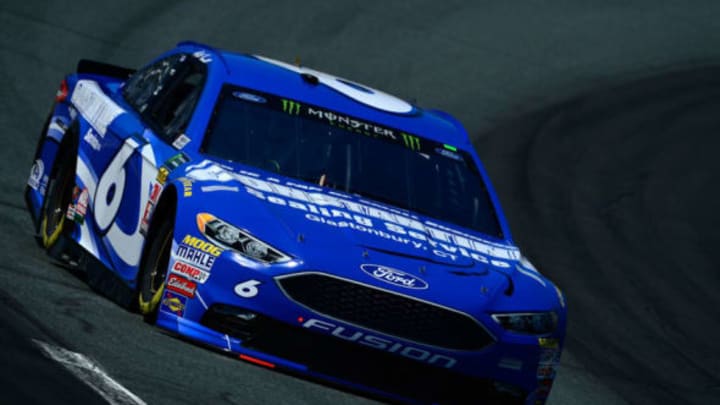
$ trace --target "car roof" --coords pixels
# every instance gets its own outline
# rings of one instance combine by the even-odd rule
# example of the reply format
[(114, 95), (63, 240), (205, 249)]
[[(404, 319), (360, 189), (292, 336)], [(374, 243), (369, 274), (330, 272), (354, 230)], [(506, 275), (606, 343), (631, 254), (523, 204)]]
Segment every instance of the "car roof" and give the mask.
[[(466, 131), (456, 119), (448, 114), (437, 110), (427, 110), (408, 103), (409, 112), (389, 112), (361, 102), (326, 84), (322, 80), (316, 82), (311, 78), (303, 78), (303, 71), (320, 77), (326, 73), (295, 67), (290, 65), (282, 66), (280, 62), (268, 58), (216, 49), (193, 42), (181, 42), (175, 50), (190, 53), (207, 52), (215, 56), (210, 64), (208, 81), (217, 81), (286, 97), (332, 110), (391, 127), (439, 142), (467, 148), (470, 144)], [(363, 85), (337, 77), (342, 83), (365, 92), (379, 91)]]

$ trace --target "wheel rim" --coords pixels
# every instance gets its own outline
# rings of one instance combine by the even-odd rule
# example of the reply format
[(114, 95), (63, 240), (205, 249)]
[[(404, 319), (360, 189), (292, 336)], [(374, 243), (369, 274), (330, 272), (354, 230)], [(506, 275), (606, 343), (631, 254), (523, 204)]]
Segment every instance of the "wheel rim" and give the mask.
[[(47, 195), (50, 197), (45, 206), (41, 227), (44, 247), (50, 247), (55, 243), (62, 232), (65, 221), (65, 208), (70, 204), (70, 196), (69, 189), (72, 179), (71, 174), (62, 165), (59, 169), (59, 174), (57, 178), (53, 180), (48, 188)], [(57, 156), (61, 159), (63, 157)]]
[(155, 243), (160, 244), (159, 249), (150, 249), (151, 252), (158, 252), (147, 259), (151, 264), (143, 275), (141, 292), (139, 295), (139, 300), (140, 310), (143, 314), (148, 315), (152, 314), (157, 308), (160, 302), (164, 289), (166, 272), (169, 262), (170, 244), (172, 232), (169, 232), (162, 236), (162, 240)]

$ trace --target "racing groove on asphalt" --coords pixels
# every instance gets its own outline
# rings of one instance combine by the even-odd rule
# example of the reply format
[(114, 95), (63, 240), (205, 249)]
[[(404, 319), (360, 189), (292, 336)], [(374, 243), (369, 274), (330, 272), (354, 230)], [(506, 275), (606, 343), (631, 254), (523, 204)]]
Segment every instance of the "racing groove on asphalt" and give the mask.
[[(570, 312), (567, 349), (550, 403), (708, 403), (720, 394), (719, 264), (713, 248), (719, 244), (718, 179), (720, 69), (711, 67), (660, 73), (639, 80), (608, 79), (603, 86), (558, 104), (515, 117), (489, 131), (475, 134), (476, 145), (498, 190), (517, 242), (531, 259), (565, 290)], [(426, 37), (442, 57), (462, 54), (465, 58), (448, 58), (464, 73), (482, 57), (504, 82), (492, 83), (492, 77), (468, 87), (459, 100), (448, 100), (443, 85), (453, 83), (454, 67), (439, 63), (431, 73), (403, 65), (383, 76), (384, 59), (357, 69), (344, 42), (368, 40), (382, 55), (398, 53), (398, 62), (412, 59), (418, 27), (447, 20), (446, 6), (429, 2), (414, 10), (388, 10), (355, 4), (334, 9), (310, 1), (301, 11), (259, 3), (237, 6), (226, 20), (189, 4), (72, 3), (71, 10), (46, 2), (25, 1), (0, 5), (0, 71), (7, 75), (0, 89), (0, 123), (1, 133), (0, 258), (0, 403), (102, 403), (98, 397), (34, 348), (29, 339), (41, 339), (86, 354), (147, 403), (307, 404), (368, 403), (363, 398), (249, 365), (165, 335), (90, 290), (81, 278), (50, 263), (31, 238), (30, 223), (21, 195), (39, 130), (58, 81), (80, 55), (135, 66), (183, 38), (197, 38), (237, 50), (294, 56), (295, 49), (306, 50), (322, 68), (383, 88), (395, 78), (403, 97), (419, 91), (428, 105), (445, 108), (464, 119), (472, 132), (481, 126), (476, 106), (502, 105), (503, 86), (527, 73), (520, 50), (506, 46), (533, 28), (511, 19), (516, 13), (494, 14), (492, 7), (467, 16), (477, 19), (489, 14), (503, 27), (519, 28), (510, 33), (498, 28), (492, 42), (484, 42), (483, 54), (463, 54), (476, 43), (447, 45), (475, 23), (455, 24), (459, 30)], [(635, 60), (673, 62), (658, 57), (687, 51), (689, 46), (668, 48), (669, 37), (661, 37), (659, 51), (644, 42), (637, 49), (649, 49)], [(263, 30), (262, 23), (234, 22), (246, 14), (266, 18), (288, 29)], [(650, 10), (643, 14), (615, 9), (617, 16), (648, 25)], [(395, 44), (372, 34), (384, 26), (393, 26)], [(534, 19), (555, 13), (547, 3), (540, 12), (524, 11)], [(289, 23), (301, 16), (309, 17), (306, 32)], [(538, 59), (549, 72), (555, 60), (543, 53)], [(597, 61), (608, 60), (607, 50), (596, 47)], [(544, 26), (537, 40), (554, 41), (554, 32), (544, 36)], [(588, 69), (579, 63), (560, 74)], [(421, 53), (413, 62), (422, 65), (427, 58)], [(625, 44), (613, 43), (608, 47), (621, 49)], [(568, 38), (579, 28), (570, 26)], [(495, 84), (495, 92), (481, 90)], [(642, 37), (638, 29), (627, 32)]]
[(475, 146), (495, 158), (485, 160), (507, 210), (516, 240), (542, 272), (546, 268), (566, 293), (569, 311), (567, 350), (626, 399), (639, 403), (712, 403), (720, 393), (720, 294), (720, 260), (716, 254), (720, 241), (720, 193), (716, 185), (720, 184), (720, 66), (673, 72), (597, 90), (530, 115), (520, 117), (476, 139)]

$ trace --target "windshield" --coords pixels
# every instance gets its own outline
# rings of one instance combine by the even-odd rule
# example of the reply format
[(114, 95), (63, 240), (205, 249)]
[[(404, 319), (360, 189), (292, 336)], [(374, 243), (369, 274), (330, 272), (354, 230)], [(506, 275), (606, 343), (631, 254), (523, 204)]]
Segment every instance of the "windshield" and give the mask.
[(204, 153), (229, 161), (241, 163), (289, 177), (389, 204), (497, 237), (502, 235), (492, 204), (477, 169), (468, 155), (454, 147), (326, 109), (256, 91), (226, 86), (222, 92), (217, 104), (202, 147)]

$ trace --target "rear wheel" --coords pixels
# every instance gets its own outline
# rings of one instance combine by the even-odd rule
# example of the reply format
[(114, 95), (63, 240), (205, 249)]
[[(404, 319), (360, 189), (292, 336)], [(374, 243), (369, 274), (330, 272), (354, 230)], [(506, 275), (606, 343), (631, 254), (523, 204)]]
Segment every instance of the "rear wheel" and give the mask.
[(69, 229), (65, 215), (68, 207), (71, 201), (75, 177), (75, 168), (76, 156), (72, 153), (75, 149), (66, 144), (62, 144), (59, 151), (52, 169), (43, 206), (41, 213), (41, 220), (40, 231), (43, 246), (47, 249), (51, 248), (58, 240), (60, 236), (65, 229)]
[(170, 219), (165, 219), (157, 228), (153, 229), (149, 236), (143, 256), (141, 260), (138, 283), (139, 293), (138, 297), (139, 309), (145, 320), (150, 323), (154, 323), (157, 317), (157, 313), (164, 289), (166, 276), (169, 263), (172, 242), (173, 226)]

